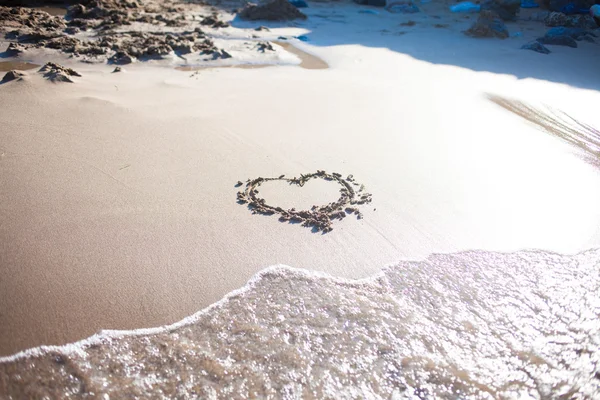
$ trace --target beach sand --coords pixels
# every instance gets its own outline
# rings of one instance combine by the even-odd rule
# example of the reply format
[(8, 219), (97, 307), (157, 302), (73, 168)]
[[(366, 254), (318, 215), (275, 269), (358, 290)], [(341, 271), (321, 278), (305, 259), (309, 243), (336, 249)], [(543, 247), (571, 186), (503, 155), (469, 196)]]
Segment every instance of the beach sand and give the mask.
[[(600, 126), (597, 65), (600, 60), (597, 43), (581, 43), (579, 49), (555, 48), (549, 56), (518, 49), (544, 28), (505, 40), (471, 39), (461, 33), (471, 21), (453, 15), (431, 20), (425, 6), (414, 27), (398, 26), (410, 17), (381, 11), (376, 15), (358, 13), (361, 7), (348, 4), (310, 4), (308, 21), (282, 32), (310, 34), (311, 42), (293, 41), (297, 47), (322, 59), (330, 68), (312, 70), (292, 65), (253, 69), (213, 68), (191, 73), (158, 63), (128, 65), (123, 73), (111, 73), (113, 66), (81, 64), (48, 51), (25, 61), (40, 63), (53, 60), (75, 68), (82, 76), (74, 84), (49, 82), (33, 69), (22, 80), (0, 84), (0, 350), (2, 356), (43, 344), (63, 344), (84, 338), (102, 329), (130, 329), (171, 324), (220, 299), (266, 266), (280, 264), (322, 271), (343, 278), (364, 278), (401, 259), (421, 259), (430, 254), (475, 249), (506, 251), (535, 248), (571, 254), (600, 245), (600, 171), (575, 149), (487, 99), (494, 94), (559, 108), (590, 124)], [(336, 221), (332, 232), (323, 234), (277, 220), (277, 216), (253, 215), (245, 205), (236, 204), (236, 181), (259, 177), (297, 176), (318, 170), (351, 174), (373, 195), (373, 203), (363, 208), (364, 219)], [(310, 183), (303, 189), (274, 186), (264, 192), (291, 205), (334, 201), (338, 196)], [(514, 32), (526, 23), (508, 25)]]

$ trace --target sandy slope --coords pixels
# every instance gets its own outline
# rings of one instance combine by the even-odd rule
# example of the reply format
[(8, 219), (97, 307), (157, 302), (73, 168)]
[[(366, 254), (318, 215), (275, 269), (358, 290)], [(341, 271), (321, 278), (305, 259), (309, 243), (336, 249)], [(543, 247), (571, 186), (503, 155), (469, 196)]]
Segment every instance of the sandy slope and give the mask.
[[(240, 286), (259, 269), (278, 263), (318, 270), (345, 277), (364, 277), (401, 258), (421, 258), (430, 253), (468, 249), (505, 250), (536, 248), (569, 253), (600, 245), (600, 171), (580, 159), (570, 147), (488, 101), (485, 94), (492, 93), (548, 103), (600, 127), (600, 119), (594, 107), (600, 99), (597, 92), (536, 79), (518, 80), (510, 74), (560, 80), (573, 75), (574, 85), (597, 85), (598, 45), (586, 43), (578, 49), (558, 49), (549, 57), (518, 49), (523, 39), (500, 41), (468, 39), (459, 32), (466, 22), (445, 21), (453, 25), (444, 31), (428, 25), (396, 28), (407, 16), (358, 14), (355, 5), (336, 8), (317, 6), (309, 11), (329, 17), (312, 17), (299, 31), (312, 31), (313, 44), (299, 44), (328, 61), (331, 69), (314, 71), (291, 66), (256, 69), (209, 69), (195, 75), (158, 66), (132, 65), (125, 73), (111, 74), (109, 66), (75, 65), (83, 77), (74, 84), (53, 84), (31, 71), (24, 81), (0, 85), (0, 275), (0, 355), (42, 344), (57, 344), (80, 339), (102, 329), (127, 329), (160, 325), (181, 319)], [(363, 220), (345, 219), (325, 236), (297, 226), (279, 223), (276, 217), (255, 216), (235, 201), (235, 181), (262, 176), (296, 175), (320, 169), (354, 175), (374, 196)], [(289, 203), (330, 201), (318, 186), (305, 192), (274, 186), (267, 193)], [(445, 61), (453, 53), (454, 64), (478, 70), (492, 66), (503, 75), (422, 61), (438, 57)], [(386, 27), (409, 32), (398, 36), (380, 31)], [(559, 67), (571, 65), (576, 74), (557, 73)]]

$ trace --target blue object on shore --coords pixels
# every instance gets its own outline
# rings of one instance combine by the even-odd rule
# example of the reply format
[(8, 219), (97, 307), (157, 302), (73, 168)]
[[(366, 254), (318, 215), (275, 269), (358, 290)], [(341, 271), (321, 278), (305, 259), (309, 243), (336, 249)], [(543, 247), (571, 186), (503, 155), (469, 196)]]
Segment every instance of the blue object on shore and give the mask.
[(303, 0), (289, 0), (289, 2), (297, 8), (307, 8), (308, 6), (307, 2)]
[(456, 13), (458, 13), (479, 12), (481, 8), (480, 5), (474, 3), (469, 1), (464, 1), (450, 7), (450, 11)]
[(309, 40), (309, 38), (307, 36), (303, 35), (298, 35), (300, 36), (296, 36), (295, 38), (304, 42), (308, 42)]
[(538, 4), (531, 0), (522, 0), (521, 3), (521, 8), (538, 8), (540, 7), (539, 4)]

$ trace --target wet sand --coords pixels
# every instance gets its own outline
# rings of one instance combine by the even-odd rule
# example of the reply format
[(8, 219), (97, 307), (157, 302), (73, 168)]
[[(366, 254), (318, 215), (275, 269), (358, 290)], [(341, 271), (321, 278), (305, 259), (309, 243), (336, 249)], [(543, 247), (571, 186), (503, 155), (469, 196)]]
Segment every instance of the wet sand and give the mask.
[[(266, 266), (282, 263), (347, 278), (364, 278), (401, 259), (422, 259), (430, 254), (475, 249), (506, 252), (530, 247), (571, 254), (600, 245), (600, 172), (572, 148), (489, 100), (488, 93), (550, 104), (598, 127), (598, 92), (535, 79), (526, 79), (428, 62), (391, 50), (399, 38), (372, 28), (371, 16), (358, 14), (355, 6), (347, 15), (352, 24), (339, 25), (338, 37), (349, 38), (350, 43), (321, 45), (333, 35), (314, 26), (312, 53), (329, 64), (329, 69), (277, 68), (208, 70), (197, 78), (163, 66), (133, 64), (124, 73), (112, 74), (113, 66), (74, 63), (65, 56), (61, 61), (83, 74), (75, 83), (50, 83), (33, 70), (21, 81), (1, 84), (0, 180), (2, 187), (0, 218), (0, 355), (43, 344), (60, 344), (82, 339), (102, 329), (132, 329), (173, 323), (220, 299)], [(319, 169), (353, 175), (373, 194), (373, 202), (361, 220), (345, 218), (329, 234), (315, 233), (269, 216), (255, 215), (236, 202), (236, 182), (261, 176), (296, 176)], [(460, 33), (460, 25), (451, 33), (417, 27), (419, 45), (435, 53), (452, 47), (457, 59), (519, 60), (520, 71), (527, 76), (550, 71), (558, 65), (575, 65), (577, 79), (596, 80), (596, 48), (583, 46), (574, 53), (557, 53), (554, 65), (542, 57), (524, 56), (514, 41), (473, 41)], [(390, 13), (388, 25), (399, 25)], [(285, 204), (293, 204), (295, 197), (290, 193)]]
[(275, 43), (282, 47), (286, 50), (295, 55), (299, 57), (301, 61), (300, 66), (301, 68), (310, 69), (327, 69), (328, 67), (327, 63), (319, 58), (302, 50), (291, 43), (282, 41), (275, 41)]
[(15, 61), (0, 61), (0, 72), (5, 72), (13, 70), (30, 70), (32, 69), (41, 67), (40, 65), (32, 63), (27, 62)]

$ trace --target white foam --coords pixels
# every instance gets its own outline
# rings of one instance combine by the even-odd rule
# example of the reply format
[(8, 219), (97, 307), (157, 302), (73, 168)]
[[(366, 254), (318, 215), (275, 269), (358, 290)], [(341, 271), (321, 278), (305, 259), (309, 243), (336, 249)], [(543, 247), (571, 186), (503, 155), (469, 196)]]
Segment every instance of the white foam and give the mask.
[[(242, 288), (232, 292), (215, 304), (173, 325), (129, 331), (103, 331), (83, 341), (63, 346), (43, 346), (0, 359), (0, 367), (29, 359), (38, 362), (60, 353), (76, 366), (73, 373), (61, 363), (36, 367), (31, 380), (48, 372), (55, 380), (67, 375), (72, 380), (85, 379), (85, 390), (146, 396), (199, 393), (220, 398), (238, 391), (263, 396), (278, 392), (279, 397), (394, 398), (431, 397), (450, 398), (462, 394), (464, 398), (556, 398), (568, 392), (590, 398), (600, 395), (600, 355), (600, 249), (570, 256), (538, 251), (525, 251), (504, 254), (479, 251), (434, 255), (421, 262), (400, 262), (365, 280), (348, 280), (283, 265), (268, 267), (257, 274)], [(173, 380), (183, 382), (172, 388)]]

